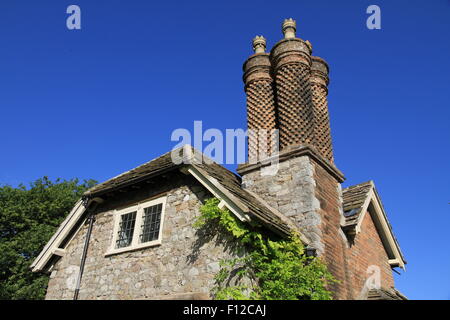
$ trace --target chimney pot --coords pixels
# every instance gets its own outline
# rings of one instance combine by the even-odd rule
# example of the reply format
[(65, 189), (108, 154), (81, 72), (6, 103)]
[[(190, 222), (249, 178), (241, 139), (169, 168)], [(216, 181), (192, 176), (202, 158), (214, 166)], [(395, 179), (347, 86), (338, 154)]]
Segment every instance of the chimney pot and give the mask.
[(296, 33), (295, 35), (296, 29), (296, 21), (291, 18), (287, 19), (285, 19), (282, 26), (282, 29), (285, 39), (292, 39), (296, 37)]
[(256, 36), (253, 40), (253, 49), (255, 53), (264, 53), (266, 48), (266, 39), (262, 36)]
[(305, 41), (306, 44), (309, 48), (312, 54), (312, 45), (310, 41), (308, 40)]

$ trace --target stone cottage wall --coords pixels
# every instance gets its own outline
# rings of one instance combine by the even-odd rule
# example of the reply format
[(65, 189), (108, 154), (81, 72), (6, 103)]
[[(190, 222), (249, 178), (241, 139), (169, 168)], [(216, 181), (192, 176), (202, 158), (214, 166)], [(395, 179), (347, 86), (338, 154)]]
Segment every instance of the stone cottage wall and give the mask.
[[(93, 228), (79, 295), (79, 299), (201, 299), (208, 298), (214, 285), (214, 276), (219, 269), (219, 260), (233, 256), (228, 240), (194, 229), (191, 224), (200, 213), (199, 209), (204, 199), (210, 196), (207, 191), (192, 178), (179, 173), (178, 175), (167, 177), (163, 188), (149, 186), (138, 191), (125, 193), (119, 198), (108, 200), (98, 213)], [(160, 195), (162, 191), (167, 193), (167, 200), (164, 218), (162, 245), (105, 257), (105, 253), (111, 244), (113, 234), (113, 213), (115, 208), (125, 207), (139, 201)], [(85, 224), (67, 247), (65, 256), (58, 261), (51, 274), (46, 299), (72, 299), (76, 277), (87, 229)]]
[(242, 178), (244, 188), (253, 191), (265, 200), (268, 204), (296, 222), (302, 232), (312, 241), (311, 245), (316, 248), (319, 253), (323, 253), (324, 247), (321, 241), (321, 216), (316, 212), (320, 205), (315, 194), (314, 168), (313, 164), (308, 156), (302, 156), (288, 159), (279, 163), (278, 170), (275, 175), (262, 175), (260, 169), (244, 174)]

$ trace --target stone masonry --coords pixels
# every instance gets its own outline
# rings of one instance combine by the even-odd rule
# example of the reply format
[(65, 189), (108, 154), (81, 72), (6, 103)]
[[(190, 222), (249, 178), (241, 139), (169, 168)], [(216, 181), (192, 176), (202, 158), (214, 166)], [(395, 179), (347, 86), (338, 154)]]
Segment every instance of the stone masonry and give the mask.
[(320, 253), (324, 253), (324, 246), (321, 242), (321, 236), (322, 232), (320, 226), (322, 218), (317, 212), (320, 204), (315, 194), (314, 167), (308, 156), (296, 157), (280, 163), (277, 172), (274, 176), (270, 175), (261, 175), (261, 171), (257, 170), (244, 174), (242, 182), (244, 188), (249, 189), (260, 196), (271, 206), (295, 221), (304, 234), (312, 241), (311, 245)]
[[(237, 257), (234, 250), (237, 244), (225, 235), (209, 228), (195, 229), (192, 224), (200, 214), (200, 207), (212, 194), (203, 187), (200, 181), (211, 190), (211, 184), (228, 197), (250, 201), (247, 195), (251, 193), (262, 199), (285, 220), (291, 219), (307, 241), (339, 282), (329, 285), (335, 299), (366, 299), (369, 293), (367, 269), (373, 266), (379, 267), (381, 288), (393, 288), (394, 284), (389, 255), (393, 255), (393, 247), (401, 251), (391, 233), (380, 234), (380, 211), (375, 212), (369, 203), (363, 208), (368, 208), (361, 220), (359, 234), (347, 234), (345, 222), (349, 214), (344, 215), (341, 185), (345, 178), (334, 164), (327, 100), (328, 66), (324, 60), (313, 56), (311, 43), (295, 37), (296, 22), (288, 18), (283, 24), (284, 39), (280, 40), (269, 53), (265, 53), (266, 43), (264, 37), (255, 37), (253, 44), (255, 52), (244, 64), (244, 80), (247, 97), (248, 127), (252, 130), (279, 130), (281, 150), (275, 150), (271, 140), (261, 144), (258, 136), (249, 138), (249, 157), (257, 159), (238, 166), (238, 172), (242, 178), (242, 186), (238, 177), (223, 168), (235, 183), (231, 189), (218, 187), (220, 175), (204, 180), (197, 180), (178, 167), (168, 170), (171, 164), (155, 161), (162, 170), (156, 175), (150, 175), (143, 181), (139, 177), (152, 171), (144, 165), (127, 173), (131, 183), (112, 181), (121, 187), (109, 189), (100, 195), (106, 200), (97, 207), (78, 299), (211, 299), (215, 275), (220, 269), (219, 260)], [(162, 196), (167, 196), (162, 233), (162, 244), (137, 250), (105, 255), (112, 244), (115, 210)], [(46, 299), (73, 299), (76, 280), (88, 227), (85, 223), (73, 236), (64, 249), (64, 255), (52, 266)], [(346, 199), (348, 193), (344, 190), (344, 204), (356, 204)], [(391, 236), (388, 251), (386, 247), (386, 235)], [(258, 206), (253, 208), (253, 212), (265, 212)], [(259, 153), (267, 154), (265, 159), (258, 158)], [(393, 257), (404, 259), (401, 253)]]
[[(341, 184), (344, 180), (343, 176), (335, 166), (334, 161), (327, 100), (328, 88), (328, 65), (322, 58), (312, 56), (312, 43), (296, 37), (296, 22), (291, 19), (286, 19), (282, 27), (284, 38), (276, 43), (270, 52), (271, 75), (274, 80), (274, 91), (277, 128), (280, 132), (280, 151), (265, 159), (258, 159), (259, 163), (248, 163), (240, 166), (237, 171), (242, 175), (243, 187), (259, 195), (270, 205), (294, 221), (303, 234), (310, 240), (309, 244), (326, 263), (329, 269), (340, 282), (330, 285), (336, 299), (354, 299), (360, 297), (367, 277), (366, 270), (370, 263), (382, 267), (382, 282), (385, 287), (393, 287), (392, 274), (382, 242), (369, 215), (364, 220), (365, 235), (358, 237), (358, 242), (351, 244), (341, 227), (344, 218)], [(264, 174), (266, 163), (276, 158), (280, 161), (274, 175)], [(248, 118), (258, 117), (258, 112), (263, 113), (265, 109), (252, 104)], [(247, 91), (247, 101), (253, 101), (254, 92)], [(312, 151), (292, 153), (295, 149)]]
[[(209, 298), (214, 284), (214, 276), (219, 269), (219, 260), (232, 256), (227, 243), (220, 235), (202, 234), (192, 227), (192, 223), (199, 214), (199, 209), (204, 199), (210, 196), (208, 192), (192, 178), (179, 173), (168, 180), (172, 182), (159, 189), (154, 187), (136, 192), (125, 193), (120, 198), (109, 202), (107, 207), (99, 208), (94, 224), (81, 285), (79, 299), (200, 299)], [(113, 209), (128, 206), (138, 201), (161, 195), (162, 191), (167, 195), (167, 199), (162, 241), (162, 245), (105, 257), (105, 253), (111, 244), (113, 233)], [(51, 273), (46, 299), (73, 299), (74, 290), (73, 285), (80, 262), (87, 226), (83, 226), (75, 236), (66, 249), (67, 254), (57, 262)]]
[(278, 165), (278, 169), (275, 175), (263, 175), (260, 168), (250, 171), (245, 171), (245, 167), (239, 169), (243, 177), (243, 187), (256, 193), (263, 198), (270, 205), (294, 221), (303, 234), (310, 240), (309, 246), (315, 248), (318, 255), (324, 259), (329, 269), (342, 283), (333, 285), (330, 289), (335, 293), (335, 297), (339, 299), (347, 298), (345, 266), (345, 255), (346, 239), (340, 227), (342, 212), (342, 196), (339, 182), (308, 155), (301, 155), (292, 157), (282, 161)]

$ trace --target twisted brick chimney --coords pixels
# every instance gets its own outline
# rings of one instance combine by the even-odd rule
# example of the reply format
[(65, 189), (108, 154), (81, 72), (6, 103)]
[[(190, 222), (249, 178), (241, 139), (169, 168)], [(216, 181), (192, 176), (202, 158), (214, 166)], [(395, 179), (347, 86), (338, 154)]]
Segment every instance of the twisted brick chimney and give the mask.
[[(345, 255), (347, 241), (341, 229), (341, 219), (343, 219), (341, 183), (344, 179), (343, 175), (334, 165), (327, 101), (328, 67), (325, 61), (318, 57), (312, 56), (312, 46), (309, 42), (296, 37), (296, 21), (287, 18), (282, 25), (284, 38), (275, 44), (269, 54), (265, 52), (266, 41), (261, 37), (255, 37), (253, 44), (255, 52), (244, 64), (244, 80), (247, 99), (248, 129), (279, 129), (279, 151), (275, 148), (263, 149), (273, 152), (264, 158), (259, 156), (263, 147), (255, 137), (249, 136), (249, 160), (257, 156), (257, 161), (250, 161), (238, 167), (238, 171), (242, 178), (243, 187), (257, 194), (273, 207), (293, 220), (298, 226), (300, 231), (310, 240), (309, 244), (326, 262), (329, 269), (341, 282), (331, 285), (337, 299), (349, 298), (348, 279)], [(278, 160), (275, 171), (267, 175), (264, 169), (273, 163), (274, 158)]]
[[(282, 26), (284, 38), (274, 45), (270, 54), (266, 53), (266, 40), (261, 36), (255, 37), (253, 41), (254, 54), (248, 58), (243, 67), (244, 73), (243, 77), (247, 99), (247, 122), (250, 133), (248, 146), (249, 162), (253, 163), (255, 159), (263, 160), (272, 154), (294, 146), (309, 146), (313, 148), (327, 161), (333, 162), (333, 155), (327, 103), (328, 66), (322, 58), (312, 56), (312, 47), (309, 42), (296, 37), (296, 22), (291, 19), (286, 19)], [(272, 133), (274, 129), (279, 130), (279, 146), (274, 142)], [(261, 136), (265, 134), (267, 138)]]
[(273, 80), (271, 76), (271, 66), (269, 54), (265, 52), (266, 46), (266, 40), (261, 36), (256, 36), (253, 40), (253, 48), (255, 53), (247, 59), (243, 66), (244, 74), (243, 78), (245, 85), (245, 91), (247, 95), (247, 123), (249, 132), (248, 147), (248, 152), (249, 162), (254, 162), (260, 158), (264, 158), (272, 153), (275, 146), (271, 134), (276, 127), (275, 108), (275, 100), (273, 88)]
[(309, 81), (311, 72), (311, 49), (305, 41), (295, 37), (296, 27), (295, 21), (291, 19), (287, 19), (283, 24), (282, 28), (284, 35), (284, 39), (280, 40), (271, 50), (271, 60), (276, 87), (278, 119), (280, 134), (280, 151), (291, 145), (312, 145), (314, 142), (314, 116), (311, 104), (311, 100), (310, 85)]

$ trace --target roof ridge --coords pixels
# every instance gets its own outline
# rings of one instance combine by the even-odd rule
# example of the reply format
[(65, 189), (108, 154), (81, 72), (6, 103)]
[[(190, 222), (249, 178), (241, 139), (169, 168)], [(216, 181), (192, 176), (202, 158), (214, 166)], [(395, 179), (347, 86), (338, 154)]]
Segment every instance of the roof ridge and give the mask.
[[(213, 164), (219, 166), (225, 170), (237, 176), (237, 175), (229, 170), (223, 166), (217, 163), (200, 151), (195, 148), (189, 144), (187, 144), (180, 147), (171, 150), (142, 164), (135, 167), (110, 178), (92, 187), (85, 192), (84, 195), (88, 195), (109, 183), (110, 183), (128, 174), (131, 174), (136, 171), (150, 165), (151, 163), (162, 159), (170, 155), (173, 164), (177, 165), (195, 163), (207, 164), (209, 165)], [(180, 160), (179, 164), (174, 163), (173, 154), (176, 154), (178, 151), (177, 159)], [(182, 151), (181, 156), (178, 152)]]
[[(85, 193), (86, 194), (91, 192), (89, 191), (96, 189), (101, 186), (109, 182), (127, 174), (132, 172), (132, 171), (140, 168), (160, 158), (165, 156), (172, 151), (169, 151), (144, 163), (126, 171), (121, 173), (106, 180), (88, 189)], [(179, 149), (183, 147), (178, 148)]]
[(342, 191), (345, 191), (353, 188), (360, 187), (368, 185), (372, 185), (370, 186), (375, 187), (374, 182), (372, 179), (358, 184), (352, 185), (342, 189)]

